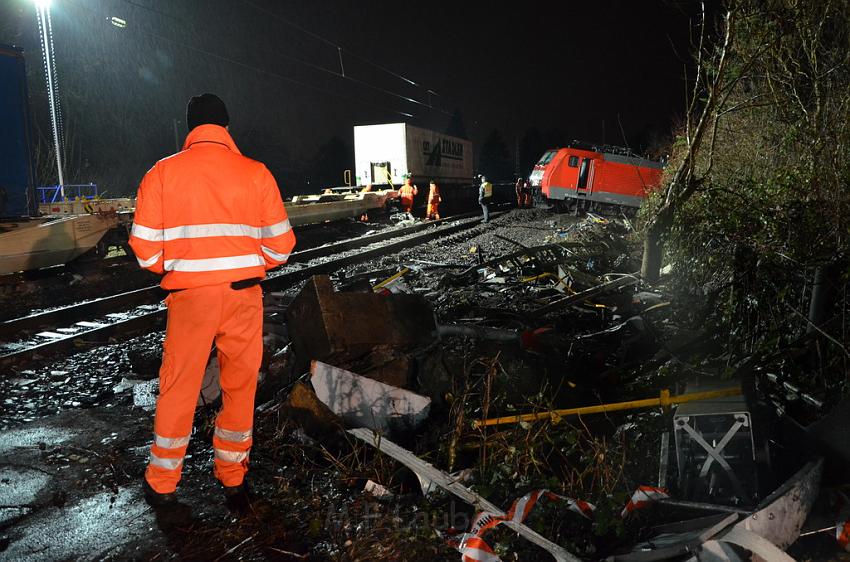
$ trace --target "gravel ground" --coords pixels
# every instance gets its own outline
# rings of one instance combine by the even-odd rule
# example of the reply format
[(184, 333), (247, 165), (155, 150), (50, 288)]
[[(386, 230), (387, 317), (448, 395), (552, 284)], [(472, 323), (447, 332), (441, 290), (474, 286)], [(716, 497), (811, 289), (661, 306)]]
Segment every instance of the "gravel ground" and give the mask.
[[(124, 379), (137, 380), (156, 376), (163, 332), (156, 332), (121, 342), (98, 346), (58, 360), (33, 363), (29, 368), (16, 371), (14, 376), (0, 379), (0, 431), (41, 418), (69, 410), (130, 403), (132, 399), (127, 390), (115, 394), (112, 389)], [(412, 249), (346, 268), (346, 275), (386, 268), (416, 260), (472, 265), (477, 259), (468, 252), (469, 246), (479, 246), (490, 256), (516, 251), (517, 246), (494, 236), (499, 234), (527, 246), (543, 245), (556, 231), (576, 225), (577, 218), (566, 215), (556, 215), (544, 209), (512, 210), (493, 219), (489, 224), (477, 226), (446, 239), (435, 240)], [(331, 234), (311, 233), (309, 240), (334, 239), (347, 229), (362, 230), (363, 226), (335, 226)], [(290, 290), (293, 294), (300, 290), (300, 284)]]

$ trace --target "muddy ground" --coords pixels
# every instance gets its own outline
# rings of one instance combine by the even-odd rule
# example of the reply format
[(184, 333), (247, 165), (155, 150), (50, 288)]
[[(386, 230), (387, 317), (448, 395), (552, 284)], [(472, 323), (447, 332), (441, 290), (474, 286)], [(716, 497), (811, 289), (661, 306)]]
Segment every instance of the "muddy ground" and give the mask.
[[(214, 408), (199, 409), (178, 494), (193, 512), (190, 520), (170, 521), (157, 516), (142, 500), (140, 484), (148, 452), (153, 412), (133, 406), (132, 392), (119, 386), (122, 381), (155, 377), (162, 334), (151, 334), (125, 342), (98, 347), (59, 361), (31, 366), (0, 382), (0, 430), (0, 558), (14, 560), (98, 559), (297, 560), (459, 560), (461, 555), (446, 542), (451, 528), (465, 529), (475, 512), (468, 505), (441, 492), (424, 499), (414, 475), (400, 464), (341, 433), (319, 431), (282, 405), (300, 372), (293, 372), (286, 354), (275, 357), (260, 392), (249, 478), (257, 499), (252, 514), (234, 517), (223, 505), (220, 489), (212, 477), (210, 445)], [(430, 421), (418, 431), (393, 438), (443, 470), (473, 469), (469, 486), (504, 509), (525, 492), (542, 487), (598, 504), (595, 525), (554, 503), (542, 502), (526, 523), (569, 550), (588, 559), (604, 556), (642, 536), (643, 527), (680, 514), (656, 505), (623, 522), (610, 514), (618, 513), (636, 485), (656, 483), (660, 433), (672, 423), (668, 412), (647, 410), (480, 432), (469, 429), (470, 418), (650, 396), (679, 375), (655, 371), (632, 378), (617, 370), (628, 351), (570, 350), (571, 362), (548, 360), (547, 355), (457, 337), (417, 355), (418, 379), (431, 372), (447, 385), (436, 392)], [(335, 278), (338, 287), (365, 277), (370, 283), (399, 265), (415, 265), (407, 287), (432, 303), (440, 321), (455, 321), (482, 314), (482, 310), (521, 308), (538, 297), (533, 290), (492, 283), (444, 284), (444, 276), (499, 255), (562, 239), (582, 239), (581, 219), (537, 209), (511, 212), (473, 231), (349, 268)], [(503, 560), (545, 560), (548, 555), (502, 528), (486, 536)], [(792, 552), (797, 559), (848, 559), (823, 532), (799, 543)], [(634, 271), (636, 264), (626, 242), (604, 259), (582, 260), (581, 268), (597, 275), (609, 271)], [(613, 323), (604, 313), (590, 311), (553, 323), (564, 333), (592, 333)], [(389, 488), (391, 496), (378, 497), (363, 490), (369, 479)], [(493, 326), (515, 327), (529, 321), (503, 317)], [(628, 241), (628, 227), (619, 224), (618, 237)]]

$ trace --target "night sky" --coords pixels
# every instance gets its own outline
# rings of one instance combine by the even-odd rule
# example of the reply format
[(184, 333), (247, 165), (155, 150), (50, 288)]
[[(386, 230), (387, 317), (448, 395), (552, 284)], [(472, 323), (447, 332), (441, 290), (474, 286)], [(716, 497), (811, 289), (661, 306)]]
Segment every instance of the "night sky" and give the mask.
[[(209, 90), (220, 95), (230, 107), (232, 135), (244, 153), (265, 162), (288, 192), (314, 190), (323, 182), (342, 183), (342, 169), (353, 162), (352, 125), (403, 121), (444, 132), (452, 114), (457, 110), (477, 152), (490, 134), (497, 130), (511, 154), (530, 129), (537, 129), (546, 144), (578, 139), (644, 148), (651, 137), (669, 132), (672, 123), (683, 114), (689, 30), (696, 4), (681, 1), (518, 3), (512, 10), (494, 10), (490, 2), (417, 3), (392, 1), (284, 2), (261, 0), (152, 1), (148, 0), (54, 0), (51, 11), (70, 172), (75, 181), (94, 181), (112, 193), (133, 193), (140, 177), (154, 161), (174, 151), (173, 119), (178, 119), (180, 136), (185, 136), (185, 103), (191, 95)], [(26, 49), (30, 91), (37, 130), (43, 137), (49, 134), (48, 112), (35, 12), (31, 0), (0, 1), (0, 40)], [(49, 165), (41, 164), (40, 183), (51, 183)], [(126, 28), (115, 27), (108, 19), (114, 16), (126, 21)]]

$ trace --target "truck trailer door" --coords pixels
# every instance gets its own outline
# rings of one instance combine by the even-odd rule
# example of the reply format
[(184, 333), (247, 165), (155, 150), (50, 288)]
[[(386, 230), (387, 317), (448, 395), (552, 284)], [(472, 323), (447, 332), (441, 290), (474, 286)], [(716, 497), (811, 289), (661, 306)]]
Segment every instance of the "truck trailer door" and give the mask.
[(392, 174), (390, 162), (371, 162), (371, 179), (373, 184), (392, 184)]

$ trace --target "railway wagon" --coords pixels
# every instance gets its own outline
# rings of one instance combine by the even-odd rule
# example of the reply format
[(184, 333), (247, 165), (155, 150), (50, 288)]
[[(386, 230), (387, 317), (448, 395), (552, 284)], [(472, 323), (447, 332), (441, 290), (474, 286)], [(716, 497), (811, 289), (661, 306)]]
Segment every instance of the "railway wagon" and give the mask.
[(529, 178), (532, 187), (540, 188), (542, 195), (549, 200), (566, 202), (581, 201), (612, 204), (627, 207), (638, 208), (648, 192), (659, 186), (664, 165), (659, 162), (635, 156), (626, 149), (617, 147), (599, 146), (576, 142), (566, 147), (547, 150), (535, 166)]
[(35, 214), (35, 184), (31, 151), (31, 131), (25, 65), (22, 49), (0, 43), (0, 219), (17, 219)]

